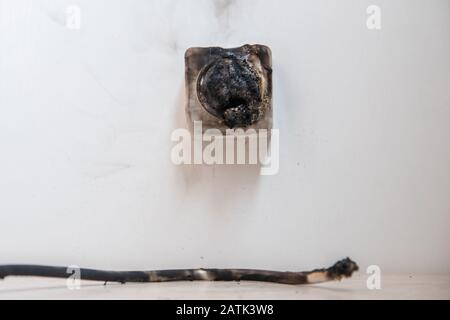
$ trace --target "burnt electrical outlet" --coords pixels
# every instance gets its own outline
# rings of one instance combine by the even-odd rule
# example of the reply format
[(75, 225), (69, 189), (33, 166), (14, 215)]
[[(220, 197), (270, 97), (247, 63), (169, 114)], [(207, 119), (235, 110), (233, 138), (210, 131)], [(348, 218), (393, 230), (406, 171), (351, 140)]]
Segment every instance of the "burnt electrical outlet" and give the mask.
[(270, 130), (272, 126), (272, 76), (271, 53), (269, 47), (262, 45), (245, 45), (240, 47), (227, 49), (218, 47), (210, 47), (204, 48), (196, 47), (187, 49), (185, 56), (185, 67), (187, 102), (186, 108), (187, 118), (190, 126), (193, 126), (194, 121), (201, 121), (203, 130), (218, 129), (223, 133), (228, 129), (244, 128), (265, 129)]

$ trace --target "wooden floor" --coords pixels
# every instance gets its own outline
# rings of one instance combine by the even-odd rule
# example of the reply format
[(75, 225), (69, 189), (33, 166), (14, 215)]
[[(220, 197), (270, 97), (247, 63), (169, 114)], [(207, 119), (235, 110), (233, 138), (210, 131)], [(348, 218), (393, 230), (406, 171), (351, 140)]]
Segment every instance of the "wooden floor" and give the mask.
[(287, 299), (450, 299), (450, 276), (424, 275), (386, 275), (382, 277), (380, 290), (368, 290), (366, 284), (366, 275), (362, 274), (340, 282), (328, 283), (316, 285), (294, 286), (254, 282), (229, 283), (225, 282), (186, 282), (135, 284), (109, 284), (105, 285), (97, 282), (82, 282), (80, 289), (70, 290), (66, 285), (66, 281), (58, 279), (26, 278), (8, 278), (0, 282), (0, 299), (139, 299)]

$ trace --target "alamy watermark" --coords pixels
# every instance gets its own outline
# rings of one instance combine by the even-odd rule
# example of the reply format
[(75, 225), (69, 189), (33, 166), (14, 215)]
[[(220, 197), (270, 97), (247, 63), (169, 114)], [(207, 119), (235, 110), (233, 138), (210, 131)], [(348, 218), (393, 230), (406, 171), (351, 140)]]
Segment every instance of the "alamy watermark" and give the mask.
[(369, 30), (380, 30), (381, 28), (381, 10), (379, 6), (375, 5), (371, 5), (367, 7), (366, 12), (368, 16), (366, 21), (366, 25)]
[(380, 290), (381, 288), (381, 268), (377, 265), (371, 265), (367, 267), (366, 272), (369, 275), (366, 281), (366, 285), (369, 290)]
[(278, 173), (279, 169), (279, 133), (278, 129), (261, 129), (257, 130), (253, 129), (227, 129), (224, 135), (219, 129), (209, 129), (203, 132), (202, 121), (194, 121), (193, 136), (189, 130), (182, 128), (177, 129), (172, 132), (171, 141), (178, 143), (172, 148), (171, 157), (172, 162), (176, 165), (206, 164), (207, 165), (241, 165), (245, 164), (254, 165), (260, 164), (260, 175), (274, 175)]
[(81, 270), (79, 266), (76, 265), (72, 265), (67, 268), (66, 272), (69, 276), (66, 280), (66, 285), (69, 290), (79, 290), (81, 287)]
[(70, 30), (77, 30), (81, 29), (81, 8), (77, 5), (71, 5), (66, 8), (65, 13), (65, 18), (66, 16), (65, 22), (66, 28)]

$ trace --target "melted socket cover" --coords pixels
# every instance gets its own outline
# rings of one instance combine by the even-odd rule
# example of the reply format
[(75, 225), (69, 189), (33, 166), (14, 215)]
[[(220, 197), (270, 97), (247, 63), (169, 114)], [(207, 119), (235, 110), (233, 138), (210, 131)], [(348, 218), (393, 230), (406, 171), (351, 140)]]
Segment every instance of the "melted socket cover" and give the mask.
[(271, 53), (268, 47), (260, 45), (245, 45), (238, 48), (226, 49), (217, 47), (205, 48), (191, 48), (186, 51), (185, 59), (186, 65), (186, 88), (188, 99), (186, 109), (189, 121), (202, 121), (204, 129), (215, 128), (222, 130), (229, 128), (259, 128), (270, 129), (272, 122), (272, 84)]

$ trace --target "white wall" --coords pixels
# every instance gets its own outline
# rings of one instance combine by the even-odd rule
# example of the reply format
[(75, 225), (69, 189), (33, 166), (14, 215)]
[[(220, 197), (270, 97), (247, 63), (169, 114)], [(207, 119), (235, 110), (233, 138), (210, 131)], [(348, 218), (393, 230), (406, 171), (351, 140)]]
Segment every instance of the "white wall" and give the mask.
[[(0, 263), (39, 263), (114, 268), (243, 267), (299, 270), (327, 265), (348, 254), (364, 268), (371, 264), (378, 264), (384, 272), (443, 273), (450, 272), (450, 87), (450, 1), (422, 1), (169, 1), (69, 0), (25, 1), (0, 0)], [(184, 51), (191, 46), (238, 46), (245, 43), (261, 43), (272, 47), (274, 75), (274, 106), (281, 137), (279, 175), (260, 177), (255, 167), (176, 167), (170, 160), (172, 130), (185, 126), (183, 107)], [(366, 29), (366, 8), (373, 3), (381, 8), (382, 28), (378, 31)], [(70, 3), (81, 7), (81, 30), (66, 29), (65, 9)]]

